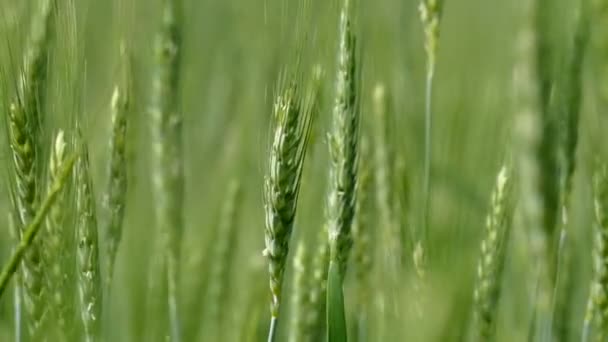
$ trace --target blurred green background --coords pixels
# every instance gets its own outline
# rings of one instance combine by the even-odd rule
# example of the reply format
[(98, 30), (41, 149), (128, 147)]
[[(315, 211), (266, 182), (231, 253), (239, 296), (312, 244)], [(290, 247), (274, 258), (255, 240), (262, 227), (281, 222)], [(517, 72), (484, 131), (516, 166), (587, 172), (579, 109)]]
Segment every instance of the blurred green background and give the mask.
[[(417, 0), (358, 1), (355, 25), (360, 40), (362, 71), (361, 101), (364, 133), (372, 123), (371, 94), (378, 82), (384, 84), (389, 92), (392, 149), (406, 162), (403, 177), (409, 188), (402, 226), (405, 250), (397, 291), (387, 292), (381, 244), (374, 259), (373, 289), (378, 289), (369, 304), (372, 317), (370, 339), (376, 341), (459, 341), (466, 338), (471, 316), (471, 302), (481, 235), (496, 174), (510, 152), (514, 111), (512, 82), (515, 34), (523, 23), (519, 15), (520, 1), (446, 0), (441, 32), (434, 98), (431, 222), (429, 268), (430, 314), (421, 323), (412, 312), (416, 294), (412, 289), (411, 230), (419, 223), (422, 204), (423, 126), (425, 59)], [(229, 183), (236, 178), (243, 187), (243, 198), (238, 204), (238, 234), (230, 269), (229, 295), (221, 309), (228, 313), (226, 320), (235, 326), (227, 340), (264, 340), (268, 321), (267, 271), (262, 253), (264, 224), (262, 186), (266, 163), (272, 105), (280, 71), (294, 64), (296, 47), (302, 44), (304, 72), (319, 64), (324, 70), (321, 104), (306, 165), (295, 232), (292, 240), (305, 239), (311, 247), (323, 222), (328, 164), (326, 139), (333, 100), (339, 0), (310, 0), (307, 7), (297, 0), (185, 0), (184, 45), (181, 104), (184, 117), (184, 139), (186, 171), (185, 234), (183, 245), (182, 308), (186, 326), (204, 329), (204, 296), (214, 235)], [(105, 306), (111, 341), (142, 341), (148, 264), (153, 252), (154, 222), (150, 186), (148, 115), (152, 45), (159, 19), (159, 0), (125, 0), (103, 1), (73, 0), (75, 16), (70, 16), (69, 1), (60, 1), (58, 27), (49, 62), (52, 81), (47, 102), (48, 126), (45, 133), (50, 137), (54, 127), (64, 127), (74, 108), (82, 108), (85, 135), (89, 141), (98, 205), (105, 185), (110, 121), (109, 103), (117, 72), (119, 42), (124, 39), (134, 60), (135, 104), (129, 120), (129, 189), (124, 235), (119, 250), (110, 306)], [(604, 155), (602, 106), (598, 98), (598, 66), (606, 62), (591, 43), (585, 64), (583, 108), (581, 114), (580, 139), (568, 230), (573, 258), (570, 323), (572, 340), (578, 340), (589, 284), (591, 266), (592, 220), (591, 170), (596, 157)], [(500, 304), (498, 335), (500, 341), (525, 341), (531, 315), (528, 281), (526, 277), (525, 227), (514, 226), (507, 262), (503, 294)], [(36, 5), (34, 0), (0, 0), (0, 53), (3, 68), (10, 74), (16, 72)], [(551, 27), (555, 72), (559, 73), (571, 40), (578, 1), (546, 1)], [(0, 340), (8, 341), (13, 331), (9, 295), (0, 302)], [(12, 241), (4, 228), (0, 230), (1, 260), (6, 260)], [(9, 210), (6, 181), (0, 189), (0, 213)], [(285, 305), (279, 336), (287, 336), (289, 304)], [(1, 149), (0, 166), (8, 162), (8, 148)], [(290, 292), (291, 261), (287, 273), (286, 304)], [(194, 340), (209, 341), (215, 340), (201, 332)], [(368, 228), (375, 234), (384, 228), (374, 223)], [(309, 39), (304, 44), (297, 41), (304, 31)]]

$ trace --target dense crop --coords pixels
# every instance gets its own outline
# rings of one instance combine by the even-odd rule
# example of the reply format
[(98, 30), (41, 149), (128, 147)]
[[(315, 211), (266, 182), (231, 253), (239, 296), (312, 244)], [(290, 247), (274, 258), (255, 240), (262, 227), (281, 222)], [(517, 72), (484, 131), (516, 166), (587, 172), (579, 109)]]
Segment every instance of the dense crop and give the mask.
[(608, 153), (605, 138), (608, 97), (608, 0), (408, 0), (111, 0), (1, 0), (0, 5), (0, 91), (1, 139), (0, 237), (0, 341), (331, 341), (605, 341), (608, 335)]

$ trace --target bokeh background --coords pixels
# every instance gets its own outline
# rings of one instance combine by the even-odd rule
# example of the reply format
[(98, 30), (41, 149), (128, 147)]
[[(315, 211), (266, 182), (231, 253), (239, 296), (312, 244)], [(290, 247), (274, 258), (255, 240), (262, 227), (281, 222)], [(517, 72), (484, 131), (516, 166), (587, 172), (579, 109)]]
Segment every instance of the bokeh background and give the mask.
[[(467, 338), (471, 317), (472, 294), (481, 236), (495, 178), (502, 164), (510, 159), (515, 111), (512, 82), (516, 33), (524, 23), (519, 10), (521, 1), (445, 0), (434, 93), (434, 111), (430, 237), (428, 314), (420, 321), (413, 310), (417, 294), (413, 289), (412, 230), (420, 222), (422, 203), (425, 56), (422, 30), (416, 0), (357, 1), (355, 28), (360, 40), (362, 83), (360, 91), (364, 133), (373, 123), (371, 103), (374, 86), (382, 83), (389, 93), (390, 138), (394, 161), (401, 160), (404, 166), (391, 188), (405, 199), (399, 209), (403, 251), (396, 287), (388, 287), (381, 227), (377, 219), (368, 227), (374, 236), (372, 294), (368, 304), (371, 341), (460, 341)], [(264, 222), (262, 187), (266, 165), (272, 105), (280, 72), (294, 64), (296, 50), (301, 47), (304, 73), (310, 74), (316, 64), (323, 70), (320, 104), (304, 175), (295, 231), (291, 241), (304, 240), (312, 250), (324, 221), (328, 156), (326, 139), (333, 100), (339, 6), (338, 0), (309, 0), (307, 7), (297, 0), (184, 0), (184, 47), (181, 92), (186, 170), (185, 231), (182, 260), (182, 308), (185, 327), (193, 340), (215, 341), (205, 333), (206, 293), (217, 225), (230, 182), (239, 181), (243, 195), (237, 203), (237, 236), (232, 246), (226, 295), (221, 305), (229, 341), (264, 341), (269, 317), (266, 262), (262, 255)], [(129, 118), (128, 139), (129, 191), (123, 240), (119, 248), (113, 291), (104, 317), (112, 341), (141, 341), (144, 335), (145, 297), (155, 229), (150, 181), (149, 97), (153, 39), (159, 20), (159, 0), (124, 0), (102, 1), (59, 1), (58, 27), (49, 61), (51, 85), (46, 106), (49, 121), (44, 132), (49, 138), (55, 129), (65, 127), (72, 115), (81, 115), (89, 144), (98, 206), (106, 183), (110, 124), (109, 102), (118, 74), (119, 47), (122, 40), (133, 55), (135, 104)], [(579, 338), (590, 280), (593, 217), (591, 175), (595, 160), (605, 156), (603, 142), (605, 128), (601, 115), (605, 107), (598, 95), (605, 59), (596, 46), (598, 21), (592, 21), (593, 38), (585, 62), (580, 137), (568, 229), (572, 263), (564, 267), (573, 279), (569, 325), (572, 341)], [(499, 303), (498, 341), (525, 341), (531, 318), (525, 232), (526, 227), (514, 226), (507, 259), (503, 296)], [(0, 57), (8, 76), (17, 71), (37, 0), (0, 0)], [(579, 0), (545, 0), (551, 25), (552, 65), (557, 75), (561, 72), (571, 43)], [(11, 300), (6, 295), (0, 303), (0, 340), (9, 341), (12, 335)], [(0, 220), (0, 256), (6, 261), (12, 243), (4, 220)], [(288, 336), (289, 303), (286, 299), (279, 336)], [(0, 214), (9, 210), (6, 181), (0, 188)], [(0, 150), (0, 168), (8, 162), (8, 147)], [(289, 264), (285, 297), (289, 296), (292, 268)], [(354, 281), (347, 278), (346, 306), (350, 308), (348, 292)], [(0, 141), (7, 142), (3, 128)]]

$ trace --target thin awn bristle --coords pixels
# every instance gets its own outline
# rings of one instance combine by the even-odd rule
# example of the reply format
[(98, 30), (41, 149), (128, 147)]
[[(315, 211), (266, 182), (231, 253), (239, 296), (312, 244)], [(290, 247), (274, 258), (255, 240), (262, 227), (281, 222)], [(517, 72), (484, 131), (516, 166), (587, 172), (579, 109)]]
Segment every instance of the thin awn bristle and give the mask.
[(266, 216), (265, 245), (264, 255), (268, 258), (268, 263), (270, 279), (272, 321), (269, 336), (269, 341), (273, 341), (278, 317), (282, 291), (283, 279), (289, 247), (289, 242), (295, 218), (302, 173), (312, 120), (309, 102), (300, 100), (296, 80), (292, 79), (276, 100), (274, 107), (274, 116), (275, 124), (270, 152), (268, 169), (265, 179), (264, 195)]
[[(182, 0), (163, 0), (160, 29), (156, 36), (154, 56), (155, 62), (151, 97), (152, 101), (151, 110), (152, 168), (153, 194), (156, 206), (155, 210), (159, 250), (150, 275), (155, 278), (150, 282), (151, 289), (149, 297), (153, 304), (162, 300), (162, 288), (167, 288), (167, 302), (171, 337), (173, 342), (181, 341), (180, 321), (178, 317), (178, 270), (181, 240), (184, 224), (182, 209), (184, 186), (182, 132), (182, 115), (179, 107), (182, 39)], [(148, 312), (156, 318), (163, 316), (162, 304), (154, 305)], [(154, 336), (158, 326), (155, 322), (150, 322), (149, 332)]]
[(512, 179), (509, 168), (503, 166), (498, 175), (496, 186), (492, 194), (490, 211), (486, 219), (484, 235), (481, 245), (481, 253), (477, 268), (477, 278), (474, 291), (475, 333), (480, 341), (489, 341), (494, 337), (498, 302), (501, 292), (502, 272), (505, 260), (506, 248), (509, 237), (511, 213), (510, 194)]
[(102, 309), (102, 289), (99, 258), (99, 244), (94, 192), (91, 178), (87, 146), (83, 141), (79, 141), (80, 157), (76, 167), (76, 198), (77, 216), (76, 223), (77, 263), (77, 279), (81, 320), (83, 325), (83, 339), (88, 342), (96, 341), (100, 332), (100, 324)]
[[(120, 85), (116, 86), (112, 98), (111, 105), (112, 131), (110, 141), (110, 159), (108, 167), (108, 183), (104, 198), (105, 209), (108, 216), (105, 229), (103, 230), (106, 235), (107, 252), (106, 261), (106, 289), (109, 289), (113, 277), (115, 260), (119, 244), (122, 236), (124, 213), (126, 204), (127, 182), (126, 150), (127, 128), (127, 118), (130, 106), (128, 75), (124, 75), (127, 81)], [(125, 73), (130, 72), (126, 69)]]

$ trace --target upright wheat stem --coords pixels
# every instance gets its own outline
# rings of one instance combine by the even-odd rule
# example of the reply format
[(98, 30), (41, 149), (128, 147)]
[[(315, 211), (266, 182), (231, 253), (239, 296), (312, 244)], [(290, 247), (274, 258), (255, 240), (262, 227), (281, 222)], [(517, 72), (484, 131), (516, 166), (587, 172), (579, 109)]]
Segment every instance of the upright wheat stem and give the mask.
[[(178, 272), (181, 238), (184, 225), (182, 212), (184, 185), (182, 139), (182, 115), (179, 108), (182, 37), (182, 7), (181, 0), (163, 0), (160, 27), (156, 37), (154, 55), (155, 62), (152, 88), (151, 123), (153, 196), (154, 194), (159, 251), (151, 276), (155, 278), (150, 285), (156, 289), (151, 289), (150, 299), (157, 302), (156, 296), (162, 297), (162, 288), (167, 288), (167, 301), (171, 341), (176, 342), (181, 341), (180, 321), (178, 315)], [(150, 314), (157, 318), (162, 317), (162, 308), (152, 308)], [(156, 323), (150, 321), (150, 331), (157, 329)]]

